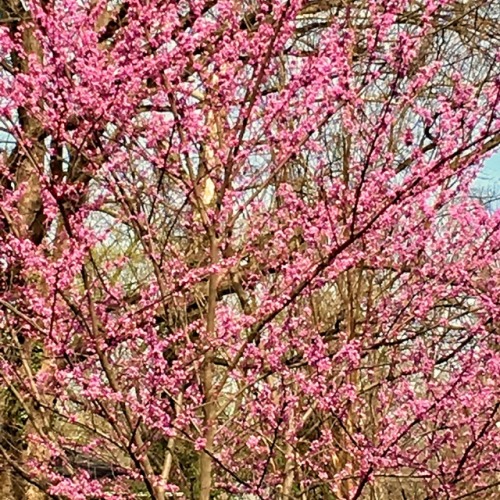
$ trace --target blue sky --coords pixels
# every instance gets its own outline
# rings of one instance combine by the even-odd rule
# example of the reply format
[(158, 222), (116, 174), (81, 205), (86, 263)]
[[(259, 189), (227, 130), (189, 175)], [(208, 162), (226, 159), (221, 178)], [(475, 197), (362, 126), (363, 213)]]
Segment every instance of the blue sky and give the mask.
[(494, 195), (495, 201), (489, 204), (490, 210), (496, 210), (500, 208), (500, 149), (486, 161), (482, 171), (474, 183), (474, 188), (486, 196), (490, 195), (490, 196)]
[(483, 170), (476, 182), (478, 187), (489, 186), (500, 188), (500, 150), (491, 157), (485, 162), (485, 165)]

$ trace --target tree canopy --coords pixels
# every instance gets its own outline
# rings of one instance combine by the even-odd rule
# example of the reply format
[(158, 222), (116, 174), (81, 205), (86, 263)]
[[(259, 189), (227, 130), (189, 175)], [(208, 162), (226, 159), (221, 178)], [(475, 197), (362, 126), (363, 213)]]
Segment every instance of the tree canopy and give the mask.
[(0, 493), (5, 500), (187, 498), (432, 500), (499, 497), (500, 383), (500, 214), (478, 199), (472, 187), (484, 161), (500, 144), (500, 0), (115, 0), (1, 0), (0, 5), (0, 387)]

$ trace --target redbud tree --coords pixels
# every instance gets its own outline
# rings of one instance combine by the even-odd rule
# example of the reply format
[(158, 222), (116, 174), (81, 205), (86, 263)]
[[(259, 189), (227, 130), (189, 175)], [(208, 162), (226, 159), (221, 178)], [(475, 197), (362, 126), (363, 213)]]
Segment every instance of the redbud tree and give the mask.
[(0, 376), (1, 384), (0, 489), (2, 499), (284, 499), (428, 499), (499, 498), (500, 356), (497, 343), (500, 320), (500, 211), (491, 211), (470, 193), (483, 161), (500, 142), (499, 99), (500, 4), (498, 0), (2, 0), (0, 8), (0, 194)]

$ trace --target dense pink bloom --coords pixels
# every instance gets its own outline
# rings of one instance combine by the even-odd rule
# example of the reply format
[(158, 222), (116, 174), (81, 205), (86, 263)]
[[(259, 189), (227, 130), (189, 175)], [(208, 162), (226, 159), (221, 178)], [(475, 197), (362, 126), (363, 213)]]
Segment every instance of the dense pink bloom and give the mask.
[(6, 438), (0, 438), (0, 469), (22, 479), (23, 489), (73, 499), (191, 498), (209, 499), (210, 493), (253, 494), (261, 498), (359, 498), (381, 490), (389, 498), (478, 498), (492, 494), (498, 471), (500, 359), (496, 338), (500, 321), (500, 215), (475, 198), (473, 186), (484, 160), (498, 143), (500, 83), (492, 27), (498, 21), (484, 3), (453, 0), (316, 2), (300, 0), (249, 2), (226, 0), (90, 2), (34, 0), (20, 3), (0, 27), (0, 120), (5, 144), (0, 162), (0, 373), (7, 396), (1, 408)]

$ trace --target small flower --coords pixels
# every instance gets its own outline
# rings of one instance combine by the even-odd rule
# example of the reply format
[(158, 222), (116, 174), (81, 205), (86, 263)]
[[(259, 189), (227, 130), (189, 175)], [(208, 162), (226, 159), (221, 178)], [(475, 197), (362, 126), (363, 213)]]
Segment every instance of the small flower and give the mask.
[(196, 451), (200, 451), (204, 449), (205, 448), (207, 443), (205, 438), (200, 437), (200, 438), (197, 439), (194, 444), (194, 447)]
[(247, 447), (251, 450), (255, 450), (258, 445), (259, 445), (260, 439), (256, 436), (250, 436), (247, 441), (246, 443)]

